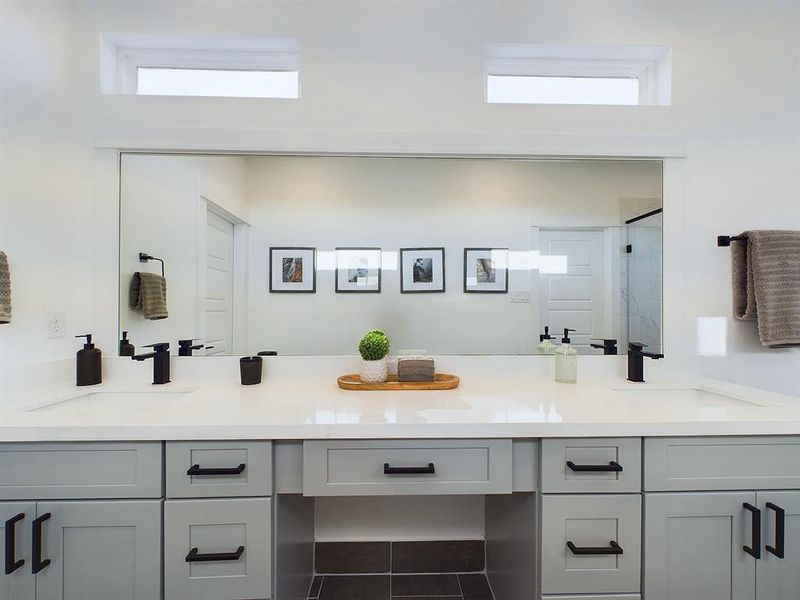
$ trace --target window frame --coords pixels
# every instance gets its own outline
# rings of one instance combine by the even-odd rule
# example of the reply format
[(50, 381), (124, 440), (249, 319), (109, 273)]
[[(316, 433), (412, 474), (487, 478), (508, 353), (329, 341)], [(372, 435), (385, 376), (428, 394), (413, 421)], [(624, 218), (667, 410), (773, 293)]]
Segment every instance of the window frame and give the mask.
[(615, 78), (638, 79), (638, 103), (633, 105), (610, 105), (599, 103), (568, 104), (580, 106), (636, 106), (669, 104), (669, 79), (664, 89), (660, 89), (659, 82), (663, 79), (662, 68), (669, 78), (671, 68), (671, 51), (664, 47), (571, 46), (520, 44), (486, 44), (483, 77), (484, 104), (511, 104), (532, 105), (549, 103), (517, 102), (489, 102), (489, 76)]

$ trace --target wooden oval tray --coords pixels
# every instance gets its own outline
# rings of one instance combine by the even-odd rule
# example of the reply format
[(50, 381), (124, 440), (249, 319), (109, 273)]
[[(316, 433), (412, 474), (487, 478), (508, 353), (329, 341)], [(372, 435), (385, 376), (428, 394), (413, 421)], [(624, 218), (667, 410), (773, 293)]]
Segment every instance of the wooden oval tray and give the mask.
[(339, 377), (337, 381), (339, 387), (346, 390), (367, 391), (414, 391), (437, 390), (447, 390), (457, 388), (460, 382), (459, 377), (450, 374), (436, 373), (434, 381), (414, 381), (402, 382), (398, 380), (396, 375), (390, 375), (387, 381), (378, 383), (365, 383), (361, 381), (359, 374), (349, 374)]

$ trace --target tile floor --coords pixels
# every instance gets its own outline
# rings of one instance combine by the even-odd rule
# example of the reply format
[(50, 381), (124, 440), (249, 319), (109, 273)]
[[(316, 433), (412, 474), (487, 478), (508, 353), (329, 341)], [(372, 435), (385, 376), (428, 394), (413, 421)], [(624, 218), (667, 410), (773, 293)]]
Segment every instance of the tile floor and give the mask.
[(315, 547), (315, 576), (309, 594), (310, 600), (494, 600), (485, 573), (485, 553), (483, 541), (431, 542), (347, 542), (317, 543)]

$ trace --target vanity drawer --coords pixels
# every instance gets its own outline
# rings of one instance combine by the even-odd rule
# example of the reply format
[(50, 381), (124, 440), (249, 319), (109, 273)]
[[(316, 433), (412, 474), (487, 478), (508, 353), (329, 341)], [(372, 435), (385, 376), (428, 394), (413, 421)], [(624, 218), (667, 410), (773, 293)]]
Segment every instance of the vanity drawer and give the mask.
[(766, 437), (719, 437), (647, 438), (644, 446), (645, 476), (644, 487), (646, 491), (740, 490), (767, 489), (800, 489), (800, 436), (770, 436)]
[(641, 491), (641, 438), (589, 438), (585, 439), (542, 439), (541, 462), (541, 485), (543, 493), (620, 493)]
[(193, 500), (167, 500), (164, 505), (164, 568), (165, 598), (172, 600), (220, 600), (262, 599), (271, 597), (271, 500), (267, 498), (247, 498), (241, 499)]
[(512, 493), (512, 446), (510, 440), (393, 440), (389, 441), (304, 441), (303, 464), (303, 493), (307, 496), (393, 495), (458, 494), (489, 494)]
[(162, 442), (124, 443), (88, 443), (14, 443), (0, 444), (0, 499), (82, 499), (105, 498), (160, 498), (162, 494)]
[(267, 496), (272, 494), (272, 446), (270, 442), (166, 442), (166, 496), (172, 498), (199, 497), (224, 497)]
[(641, 495), (542, 495), (541, 560), (541, 592), (548, 594), (640, 593), (641, 535)]

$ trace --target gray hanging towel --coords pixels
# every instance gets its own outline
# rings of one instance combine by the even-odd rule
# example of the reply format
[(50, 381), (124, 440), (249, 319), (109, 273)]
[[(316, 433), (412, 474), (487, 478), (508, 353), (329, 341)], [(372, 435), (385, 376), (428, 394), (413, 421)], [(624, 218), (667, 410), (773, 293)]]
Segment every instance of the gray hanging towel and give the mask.
[(737, 319), (744, 321), (757, 321), (760, 340), (764, 346), (774, 348), (800, 346), (800, 231), (747, 231), (742, 234), (748, 241), (732, 243), (732, 267), (734, 314)]
[(166, 279), (159, 275), (151, 273), (144, 273), (136, 272), (132, 279), (129, 299), (131, 308), (141, 311), (145, 319), (152, 320), (168, 319), (166, 283)]
[(8, 260), (5, 252), (0, 252), (0, 324), (10, 323), (12, 319), (11, 289), (10, 270)]

